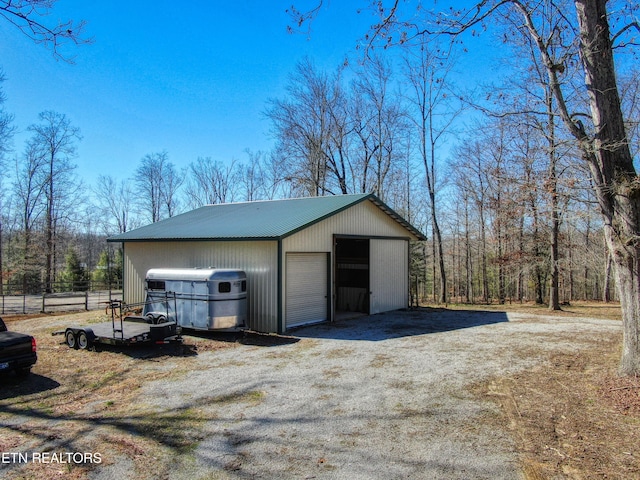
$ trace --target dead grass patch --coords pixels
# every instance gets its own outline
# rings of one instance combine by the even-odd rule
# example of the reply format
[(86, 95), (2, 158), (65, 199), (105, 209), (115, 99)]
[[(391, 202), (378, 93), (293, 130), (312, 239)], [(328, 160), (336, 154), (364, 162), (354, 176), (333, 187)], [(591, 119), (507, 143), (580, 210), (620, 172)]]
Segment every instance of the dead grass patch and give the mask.
[[(497, 304), (449, 304), (448, 308), (454, 310), (482, 310), (502, 312), (513, 312), (547, 316), (572, 317), (586, 317), (602, 319), (621, 320), (621, 314), (620, 305), (615, 302), (608, 303), (594, 302), (575, 301), (568, 304), (562, 305), (560, 311), (550, 311), (547, 305), (541, 305), (530, 302), (517, 303), (513, 302), (501, 305)], [(442, 308), (436, 305), (435, 308)]]
[(332, 359), (349, 358), (354, 354), (354, 350), (350, 348), (335, 348), (327, 351), (324, 355), (327, 358)]
[[(80, 314), (48, 316), (28, 319), (18, 325), (20, 331), (34, 335), (38, 343), (38, 361), (31, 376), (23, 381), (7, 379), (0, 389), (0, 417), (7, 422), (0, 430), (0, 451), (17, 451), (101, 452), (104, 465), (118, 464), (121, 456), (132, 458), (140, 479), (166, 477), (167, 467), (179, 455), (189, 454), (202, 438), (205, 423), (214, 416), (213, 409), (217, 401), (259, 403), (265, 392), (245, 392), (228, 399), (215, 399), (177, 410), (159, 410), (148, 405), (140, 395), (142, 385), (149, 381), (177, 378), (200, 366), (200, 362), (194, 361), (199, 353), (237, 347), (237, 343), (189, 337), (184, 348), (142, 347), (104, 349), (96, 352), (70, 349), (63, 343), (63, 336), (52, 336), (51, 332), (72, 325), (82, 325), (105, 320), (104, 315), (93, 311)], [(89, 478), (92, 466), (29, 463), (24, 465), (17, 465), (4, 475), (6, 479), (62, 478), (76, 480)]]
[(395, 365), (395, 360), (393, 356), (388, 354), (376, 354), (369, 364), (372, 368), (382, 368), (386, 366)]
[(337, 378), (342, 376), (342, 368), (340, 367), (331, 367), (333, 368), (325, 369), (323, 372), (323, 378), (326, 379), (332, 379)]
[(637, 434), (640, 418), (638, 408), (637, 379), (625, 379), (618, 377), (616, 372), (621, 339), (616, 338), (606, 342), (594, 342), (589, 349), (576, 353), (551, 354), (545, 366), (511, 376), (493, 379), (474, 388), (476, 395), (492, 400), (500, 405), (502, 414), (496, 421), (509, 426), (517, 445), (526, 479), (566, 478), (587, 479), (626, 479), (640, 477), (640, 458), (637, 454)]

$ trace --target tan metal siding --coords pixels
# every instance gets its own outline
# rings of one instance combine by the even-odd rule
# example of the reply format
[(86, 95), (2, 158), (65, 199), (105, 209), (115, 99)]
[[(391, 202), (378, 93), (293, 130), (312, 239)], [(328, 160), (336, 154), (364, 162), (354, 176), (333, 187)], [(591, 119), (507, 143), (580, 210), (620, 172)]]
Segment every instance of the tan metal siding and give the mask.
[(277, 242), (263, 241), (225, 242), (204, 242), (127, 242), (125, 246), (124, 264), (126, 281), (124, 295), (125, 302), (131, 303), (145, 301), (144, 281), (146, 273), (150, 268), (203, 267), (243, 269), (247, 273), (248, 305), (248, 323), (250, 328), (262, 332), (278, 332), (277, 311), (278, 285), (277, 278)]
[(318, 252), (322, 251), (331, 252), (333, 248), (332, 243), (333, 235), (357, 235), (371, 237), (408, 237), (412, 234), (369, 201), (365, 201), (311, 226), (283, 240), (283, 252), (296, 251)]
[(370, 244), (370, 313), (373, 314), (408, 307), (408, 241), (403, 240), (371, 239)]

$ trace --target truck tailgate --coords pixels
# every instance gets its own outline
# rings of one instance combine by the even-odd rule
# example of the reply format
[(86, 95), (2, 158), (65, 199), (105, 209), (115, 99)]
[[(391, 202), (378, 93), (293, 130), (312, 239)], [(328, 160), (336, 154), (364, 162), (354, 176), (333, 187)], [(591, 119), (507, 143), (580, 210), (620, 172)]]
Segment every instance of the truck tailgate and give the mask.
[(13, 357), (31, 353), (32, 349), (31, 337), (24, 334), (9, 331), (0, 333), (0, 359)]

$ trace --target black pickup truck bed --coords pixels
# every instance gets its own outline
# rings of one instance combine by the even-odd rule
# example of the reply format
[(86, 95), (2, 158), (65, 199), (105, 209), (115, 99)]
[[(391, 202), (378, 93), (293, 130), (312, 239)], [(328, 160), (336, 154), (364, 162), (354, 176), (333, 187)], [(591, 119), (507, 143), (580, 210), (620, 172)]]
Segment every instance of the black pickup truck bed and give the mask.
[(0, 374), (14, 371), (20, 375), (25, 375), (29, 373), (32, 366), (37, 362), (36, 345), (36, 341), (32, 336), (15, 332), (8, 331), (4, 321), (0, 317)]

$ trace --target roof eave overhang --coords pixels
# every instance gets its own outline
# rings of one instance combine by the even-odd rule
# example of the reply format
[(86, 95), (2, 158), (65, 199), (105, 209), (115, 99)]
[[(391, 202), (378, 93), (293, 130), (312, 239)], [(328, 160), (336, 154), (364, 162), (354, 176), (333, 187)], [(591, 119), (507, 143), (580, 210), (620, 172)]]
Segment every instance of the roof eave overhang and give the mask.
[(136, 239), (128, 238), (120, 239), (116, 237), (106, 239), (108, 243), (133, 243), (156, 242), (200, 242), (223, 241), (278, 241), (283, 237), (244, 237), (204, 238), (172, 238), (168, 237), (162, 238), (134, 238)]

